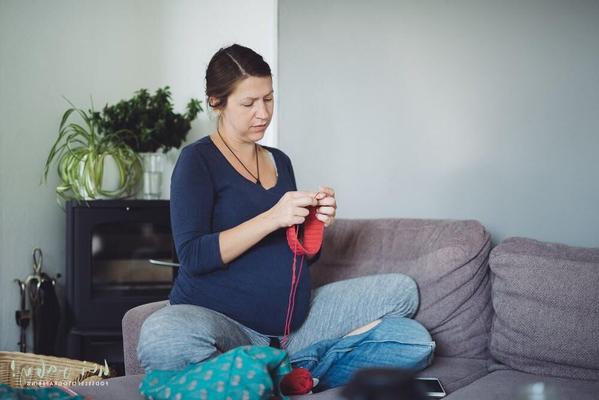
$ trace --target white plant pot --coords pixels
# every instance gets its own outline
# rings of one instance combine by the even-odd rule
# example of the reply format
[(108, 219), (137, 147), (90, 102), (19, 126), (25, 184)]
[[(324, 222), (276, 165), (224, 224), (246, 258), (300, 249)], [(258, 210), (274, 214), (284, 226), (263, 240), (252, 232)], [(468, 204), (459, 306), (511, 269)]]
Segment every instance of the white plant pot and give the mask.
[(118, 189), (120, 185), (120, 178), (118, 169), (117, 164), (113, 156), (109, 155), (104, 158), (102, 185), (102, 189), (106, 191), (114, 191)]
[[(119, 189), (120, 180), (117, 163), (112, 155), (106, 155), (103, 160), (103, 171), (101, 187), (96, 187), (92, 178), (86, 174), (85, 177), (87, 185), (79, 187), (79, 194), (84, 200), (103, 199), (107, 199), (112, 198), (99, 193), (100, 190), (107, 191), (113, 191)], [(79, 171), (81, 177), (84, 173), (85, 163), (87, 156), (86, 154), (79, 164)]]

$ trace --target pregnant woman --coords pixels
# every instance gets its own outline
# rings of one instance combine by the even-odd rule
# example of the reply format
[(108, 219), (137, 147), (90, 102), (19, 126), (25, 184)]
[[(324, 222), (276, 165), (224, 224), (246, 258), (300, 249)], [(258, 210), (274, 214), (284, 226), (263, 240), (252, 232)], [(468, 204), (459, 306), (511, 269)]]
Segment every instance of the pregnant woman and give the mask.
[[(333, 283), (312, 290), (309, 278), (309, 266), (319, 258), (320, 252), (292, 268), (294, 256), (286, 237), (286, 228), (305, 223), (311, 209), (325, 229), (335, 222), (337, 203), (334, 189), (324, 186), (315, 191), (298, 191), (290, 158), (280, 149), (257, 144), (270, 124), (273, 112), (274, 97), (270, 67), (259, 54), (244, 46), (234, 45), (220, 50), (211, 58), (206, 71), (206, 93), (209, 105), (219, 118), (215, 131), (183, 149), (173, 172), (171, 186), (171, 214), (173, 237), (181, 266), (170, 296), (169, 305), (152, 314), (143, 324), (138, 347), (139, 362), (147, 370), (175, 370), (207, 360), (238, 346), (247, 345), (270, 345), (286, 349), (294, 365), (306, 367), (316, 374), (325, 363), (328, 371), (337, 371), (328, 386), (343, 384), (355, 369), (367, 366), (386, 365), (418, 369), (430, 364), (434, 345), (425, 329), (411, 318), (418, 308), (418, 291), (414, 281), (404, 274), (390, 274), (361, 277)], [(332, 349), (354, 349), (352, 361), (331, 358)]]

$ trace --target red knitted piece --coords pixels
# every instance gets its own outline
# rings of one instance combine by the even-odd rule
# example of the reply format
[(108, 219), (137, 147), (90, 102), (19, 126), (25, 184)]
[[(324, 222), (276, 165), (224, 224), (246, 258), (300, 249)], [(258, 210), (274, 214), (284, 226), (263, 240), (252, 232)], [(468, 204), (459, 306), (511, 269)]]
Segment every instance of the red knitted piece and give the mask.
[(288, 227), (286, 233), (289, 246), (294, 252), (295, 255), (304, 255), (313, 256), (319, 251), (322, 244), (324, 233), (324, 223), (316, 218), (316, 207), (309, 207), (309, 214), (305, 220), (304, 225), (303, 244), (298, 240), (297, 233), (298, 229), (297, 226)]
[(303, 368), (295, 368), (288, 374), (284, 376), (280, 383), (280, 389), (282, 394), (287, 396), (290, 395), (296, 395), (307, 394), (312, 390), (313, 386), (313, 382), (311, 373), (307, 369)]

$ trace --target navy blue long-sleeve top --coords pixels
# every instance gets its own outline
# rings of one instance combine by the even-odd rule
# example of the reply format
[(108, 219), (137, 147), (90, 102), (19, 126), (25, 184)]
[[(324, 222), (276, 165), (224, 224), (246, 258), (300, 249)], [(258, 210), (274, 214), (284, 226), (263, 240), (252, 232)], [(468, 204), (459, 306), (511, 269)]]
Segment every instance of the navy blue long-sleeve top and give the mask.
[[(219, 233), (234, 227), (272, 208), (286, 192), (297, 190), (293, 169), (289, 157), (280, 150), (266, 146), (261, 146), (272, 153), (278, 176), (274, 187), (265, 189), (242, 176), (228, 161), (208, 136), (183, 148), (172, 174), (170, 207), (172, 231), (177, 253), (181, 266), (170, 295), (170, 304), (192, 304), (209, 308), (224, 314), (264, 335), (279, 336), (283, 334), (291, 284), (291, 270), (293, 255), (288, 245), (284, 228), (274, 231), (227, 265), (222, 262), (219, 244)], [(296, 330), (303, 323), (309, 310), (310, 288), (308, 265), (317, 259), (318, 255), (309, 261), (305, 260), (297, 291), (291, 329)]]

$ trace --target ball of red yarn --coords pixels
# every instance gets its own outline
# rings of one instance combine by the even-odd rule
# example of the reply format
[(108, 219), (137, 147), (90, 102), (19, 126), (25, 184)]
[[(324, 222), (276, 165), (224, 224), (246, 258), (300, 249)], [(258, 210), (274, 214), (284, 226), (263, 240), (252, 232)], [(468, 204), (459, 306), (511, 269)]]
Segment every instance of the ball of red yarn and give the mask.
[(313, 382), (311, 373), (307, 369), (303, 368), (296, 368), (282, 378), (280, 385), (280, 388), (283, 395), (296, 395), (307, 394), (312, 390), (313, 386)]

